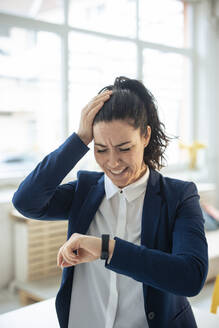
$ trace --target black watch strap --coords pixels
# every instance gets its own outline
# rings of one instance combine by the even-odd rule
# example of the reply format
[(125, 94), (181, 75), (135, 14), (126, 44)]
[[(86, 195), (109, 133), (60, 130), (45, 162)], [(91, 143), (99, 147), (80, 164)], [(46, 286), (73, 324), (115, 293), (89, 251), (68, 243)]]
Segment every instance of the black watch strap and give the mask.
[(104, 260), (108, 259), (109, 255), (109, 239), (110, 235), (108, 234), (102, 234), (102, 242), (101, 257), (99, 257), (103, 260)]

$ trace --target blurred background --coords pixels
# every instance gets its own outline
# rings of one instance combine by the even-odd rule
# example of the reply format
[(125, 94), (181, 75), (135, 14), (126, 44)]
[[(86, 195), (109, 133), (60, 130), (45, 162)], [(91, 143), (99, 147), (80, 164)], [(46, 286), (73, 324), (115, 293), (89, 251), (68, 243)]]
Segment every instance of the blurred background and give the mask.
[[(22, 217), (12, 206), (11, 199), (19, 184), (44, 156), (58, 147), (68, 136), (77, 131), (81, 110), (92, 97), (105, 86), (113, 83), (117, 75), (140, 79), (156, 98), (161, 121), (165, 123), (166, 131), (170, 136), (178, 136), (171, 142), (166, 154), (167, 166), (161, 170), (162, 174), (181, 179), (194, 181), (198, 186), (203, 213), (205, 217), (205, 227), (209, 245), (209, 273), (206, 284), (200, 295), (191, 299), (194, 305), (209, 312), (215, 279), (219, 272), (219, 128), (219, 68), (218, 64), (219, 52), (219, 1), (215, 0), (104, 0), (0, 0), (0, 273), (0, 314), (55, 296), (60, 283), (61, 271), (56, 265), (56, 253), (66, 239), (67, 222), (40, 222)], [(99, 170), (91, 150), (69, 174), (62, 183), (76, 178), (77, 169)]]

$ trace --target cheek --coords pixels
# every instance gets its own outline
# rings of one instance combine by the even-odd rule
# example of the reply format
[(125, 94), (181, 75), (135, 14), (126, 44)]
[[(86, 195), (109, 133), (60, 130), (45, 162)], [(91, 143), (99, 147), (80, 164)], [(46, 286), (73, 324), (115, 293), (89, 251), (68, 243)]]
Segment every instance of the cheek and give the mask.
[(143, 158), (143, 153), (141, 156), (138, 154), (141, 154), (140, 150), (135, 152), (134, 152), (131, 157), (127, 160), (127, 163), (129, 163), (129, 165), (136, 169), (138, 169), (142, 166)]
[(94, 155), (95, 159), (99, 166), (102, 166), (104, 164), (105, 160), (105, 156), (101, 154), (101, 155), (97, 153), (94, 153)]
[(130, 156), (130, 160), (133, 162), (137, 163), (142, 162), (143, 156), (142, 150), (141, 149), (137, 149), (131, 153)]

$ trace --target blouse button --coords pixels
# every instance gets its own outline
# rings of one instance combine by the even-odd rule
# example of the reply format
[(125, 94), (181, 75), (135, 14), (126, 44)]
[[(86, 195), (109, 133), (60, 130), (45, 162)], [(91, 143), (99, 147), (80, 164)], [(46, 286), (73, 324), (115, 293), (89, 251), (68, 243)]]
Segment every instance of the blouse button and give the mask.
[(151, 321), (153, 318), (154, 320), (155, 314), (154, 312), (150, 312), (148, 313), (148, 317)]

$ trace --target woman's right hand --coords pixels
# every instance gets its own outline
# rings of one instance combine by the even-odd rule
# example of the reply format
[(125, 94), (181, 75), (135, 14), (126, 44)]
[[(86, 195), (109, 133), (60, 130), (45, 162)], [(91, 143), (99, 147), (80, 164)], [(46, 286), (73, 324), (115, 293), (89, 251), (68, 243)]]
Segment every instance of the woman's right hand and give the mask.
[(112, 90), (108, 90), (93, 98), (82, 110), (81, 115), (79, 127), (77, 134), (83, 142), (87, 145), (92, 141), (93, 137), (93, 121), (95, 117), (98, 112), (103, 106), (105, 101), (107, 101), (112, 93)]

